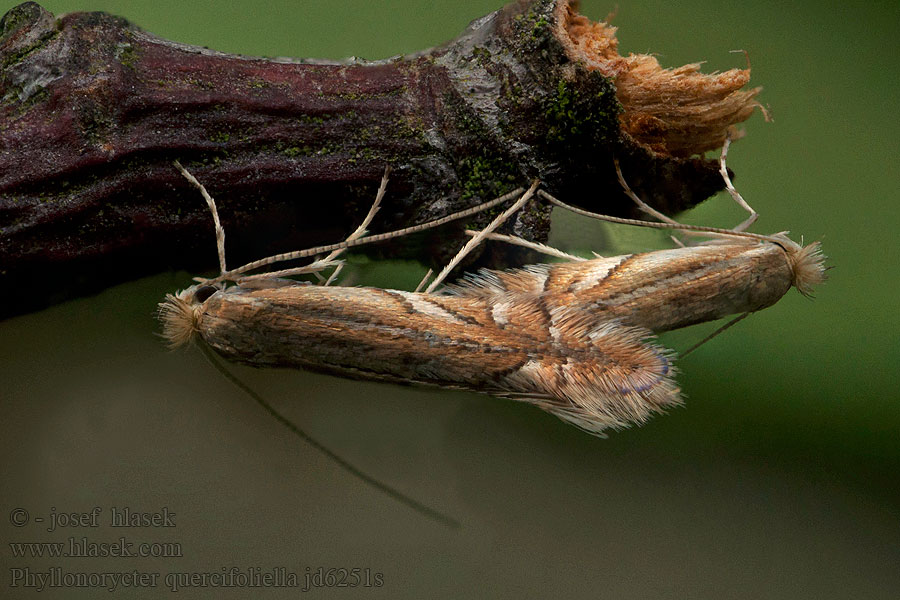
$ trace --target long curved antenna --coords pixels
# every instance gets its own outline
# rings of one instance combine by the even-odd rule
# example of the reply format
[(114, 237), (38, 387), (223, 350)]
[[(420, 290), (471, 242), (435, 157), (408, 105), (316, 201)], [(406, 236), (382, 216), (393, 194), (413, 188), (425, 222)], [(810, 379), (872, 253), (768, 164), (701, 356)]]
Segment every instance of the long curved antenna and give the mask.
[[(275, 255), (249, 263), (227, 272), (218, 277), (206, 281), (210, 284), (236, 277), (249, 271), (278, 262), (310, 257), (319, 254), (336, 250), (355, 247), (416, 233), (442, 225), (452, 221), (472, 216), (499, 204), (506, 202), (522, 194), (524, 190), (520, 187), (502, 196), (474, 207), (457, 212), (429, 222), (385, 233), (370, 235), (362, 238), (325, 245), (298, 251)], [(276, 276), (277, 272), (267, 275)]]
[(229, 381), (247, 394), (269, 414), (294, 434), (316, 450), (332, 460), (340, 467), (353, 476), (420, 514), (451, 528), (460, 528), (459, 522), (452, 518), (438, 511), (423, 504), (367, 474), (355, 466), (306, 432), (279, 412), (268, 402), (224, 367), (207, 345), (201, 342), (199, 345), (207, 360)]
[(479, 244), (491, 233), (512, 215), (524, 206), (532, 197), (540, 184), (540, 180), (535, 180), (527, 191), (511, 206), (497, 217), (477, 235), (468, 241), (464, 246), (431, 282), (425, 290), (425, 293), (431, 293), (442, 282), (467, 254)]
[(564, 202), (556, 198), (544, 190), (539, 190), (537, 193), (555, 205), (580, 215), (607, 222), (644, 227), (669, 230), (692, 231), (713, 234), (718, 236), (751, 239), (779, 244), (784, 243), (774, 236), (754, 233), (721, 228), (691, 225), (677, 223), (655, 222), (609, 216), (580, 209)]
[(618, 159), (614, 159), (614, 164), (618, 180), (625, 193), (638, 206), (640, 210), (662, 222), (669, 223), (673, 225), (680, 225), (678, 222), (656, 210), (644, 202), (640, 197), (636, 195), (627, 183), (622, 172)]
[[(505, 234), (490, 233), (483, 239), (502, 242), (527, 248), (549, 256), (575, 262), (581, 262), (588, 259), (567, 253), (547, 245), (536, 242), (529, 241), (519, 237)], [(481, 231), (466, 230), (465, 233), (471, 237), (479, 236)]]
[(219, 263), (220, 267), (220, 273), (224, 273), (227, 271), (226, 266), (224, 242), (225, 242), (225, 233), (220, 221), (215, 202), (204, 186), (176, 159), (173, 163), (177, 170), (193, 185), (198, 189), (206, 202), (211, 212), (214, 222)]

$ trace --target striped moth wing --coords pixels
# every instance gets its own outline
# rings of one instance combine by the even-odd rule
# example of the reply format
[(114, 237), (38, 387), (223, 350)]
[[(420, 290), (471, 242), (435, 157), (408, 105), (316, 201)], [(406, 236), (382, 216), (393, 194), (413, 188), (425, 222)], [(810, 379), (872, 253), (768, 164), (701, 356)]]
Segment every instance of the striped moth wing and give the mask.
[(625, 325), (617, 321), (600, 322), (585, 311), (564, 307), (547, 308), (538, 298), (534, 303), (538, 306), (548, 333), (547, 345), (530, 353), (529, 360), (505, 377), (505, 386), (514, 391), (508, 396), (530, 401), (560, 418), (594, 434), (601, 434), (606, 427), (616, 429), (645, 422), (649, 417), (681, 402), (680, 390), (674, 379), (675, 372), (669, 351), (652, 342), (652, 333), (642, 328)]
[(483, 270), (474, 275), (469, 275), (459, 284), (447, 286), (444, 292), (453, 296), (498, 299), (510, 296), (540, 297), (548, 307), (566, 307), (590, 314), (596, 322), (617, 320), (658, 333), (738, 314), (755, 312), (775, 304), (793, 286), (805, 294), (824, 279), (823, 257), (817, 243), (802, 247), (782, 236), (768, 236), (767, 240), (745, 239), (582, 261), (529, 266), (523, 269), (503, 271)]
[(528, 401), (592, 433), (642, 422), (654, 413), (681, 402), (668, 351), (652, 343), (650, 331), (613, 320), (601, 321), (586, 311), (564, 306), (552, 306), (547, 297), (505, 293), (486, 297), (441, 295), (378, 289), (297, 285), (281, 287), (249, 289), (236, 286), (207, 295), (188, 291), (168, 298), (161, 308), (165, 336), (176, 346), (198, 336), (225, 358), (257, 366), (296, 367), (356, 378), (390, 382), (423, 384), (467, 390)]

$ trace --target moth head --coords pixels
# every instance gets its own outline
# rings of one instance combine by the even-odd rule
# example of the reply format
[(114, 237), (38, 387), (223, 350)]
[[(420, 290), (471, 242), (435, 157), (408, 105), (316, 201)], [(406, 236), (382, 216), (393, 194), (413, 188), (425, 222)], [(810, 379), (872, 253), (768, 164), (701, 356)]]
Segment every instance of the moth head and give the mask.
[(176, 349), (192, 342), (199, 331), (199, 322), (204, 304), (209, 297), (219, 289), (206, 284), (199, 284), (185, 289), (175, 294), (167, 294), (165, 300), (158, 306), (158, 317), (162, 325), (162, 335), (170, 349)]
[(774, 242), (778, 244), (785, 250), (792, 273), (792, 285), (802, 294), (807, 297), (811, 297), (813, 288), (826, 280), (826, 269), (825, 264), (826, 257), (822, 252), (820, 242), (814, 242), (805, 246), (790, 240), (783, 232), (772, 236)]

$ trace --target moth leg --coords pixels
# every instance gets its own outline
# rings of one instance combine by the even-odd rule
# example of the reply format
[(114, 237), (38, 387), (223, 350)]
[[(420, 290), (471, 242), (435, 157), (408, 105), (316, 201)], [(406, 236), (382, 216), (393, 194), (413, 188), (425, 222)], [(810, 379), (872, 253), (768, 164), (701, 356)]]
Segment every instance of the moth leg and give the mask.
[(730, 131), (726, 136), (721, 152), (719, 160), (720, 166), (720, 172), (725, 183), (726, 189), (736, 203), (747, 211), (751, 215), (744, 221), (732, 229), (738, 232), (744, 231), (752, 225), (758, 218), (758, 214), (742, 197), (733, 185), (728, 173), (726, 166), (727, 153), (732, 139)]
[[(312, 274), (320, 284), (327, 286), (333, 283), (343, 268), (343, 262), (337, 259), (347, 248), (337, 248), (323, 258), (317, 259), (307, 265), (242, 277), (239, 281), (246, 282), (254, 280), (284, 277), (305, 274)], [(378, 211), (386, 190), (390, 172), (390, 165), (386, 168), (374, 201), (363, 221), (356, 230), (347, 237), (343, 243), (348, 243), (366, 236), (368, 226)], [(280, 261), (293, 259), (292, 252), (267, 258), (256, 263), (256, 267), (266, 266)], [(321, 271), (331, 267), (335, 268), (328, 278), (321, 275)]]
[(423, 278), (417, 286), (414, 291), (416, 293), (420, 292), (424, 287), (433, 274), (433, 269), (429, 268)]
[[(364, 237), (367, 233), (367, 229), (379, 209), (385, 193), (391, 169), (389, 164), (385, 170), (374, 201), (363, 221), (356, 230), (345, 239), (346, 243)], [(327, 286), (333, 283), (343, 268), (343, 262), (335, 268), (323, 285)], [(332, 251), (324, 260), (326, 263), (334, 260), (346, 251), (346, 247)]]
[[(428, 222), (384, 233), (368, 235), (358, 239), (279, 254), (256, 260), (234, 269), (210, 281), (214, 283), (229, 279), (233, 279), (254, 270), (277, 263), (311, 257), (339, 249), (360, 246), (405, 236), (434, 228), (455, 220), (466, 218), (484, 211), (500, 204), (505, 203), (521, 194), (523, 190), (521, 187), (487, 202), (433, 220)], [(309, 265), (295, 269), (290, 269), (257, 275), (243, 276), (246, 277), (285, 276), (293, 274), (306, 273), (322, 270), (326, 266), (335, 265), (324, 265), (321, 259)]]

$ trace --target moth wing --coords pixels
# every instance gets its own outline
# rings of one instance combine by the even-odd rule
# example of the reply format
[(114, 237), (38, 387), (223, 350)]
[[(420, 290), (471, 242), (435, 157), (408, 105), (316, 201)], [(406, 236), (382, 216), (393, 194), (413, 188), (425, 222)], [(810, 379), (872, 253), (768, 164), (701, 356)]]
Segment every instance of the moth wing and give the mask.
[(457, 283), (445, 286), (440, 293), (454, 296), (490, 299), (515, 295), (524, 298), (532, 298), (542, 294), (553, 293), (574, 293), (581, 289), (597, 285), (632, 255), (604, 257), (584, 261), (531, 265), (519, 269), (503, 270), (480, 269), (477, 273), (464, 275)]
[(444, 286), (439, 294), (461, 297), (478, 298), (489, 298), (506, 297), (511, 294), (529, 296), (540, 294), (549, 272), (551, 265), (545, 264), (536, 264), (517, 269), (501, 270), (481, 269), (476, 273), (467, 273), (458, 282)]
[(680, 390), (674, 379), (675, 372), (670, 351), (654, 343), (652, 334), (647, 330), (612, 321), (597, 324), (580, 311), (562, 308), (551, 311), (554, 345), (546, 351), (534, 353), (528, 363), (505, 377), (503, 384), (509, 397), (530, 402), (591, 433), (600, 435), (607, 428), (617, 429), (644, 422), (654, 414), (664, 412), (667, 408), (681, 404)]

